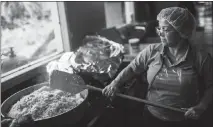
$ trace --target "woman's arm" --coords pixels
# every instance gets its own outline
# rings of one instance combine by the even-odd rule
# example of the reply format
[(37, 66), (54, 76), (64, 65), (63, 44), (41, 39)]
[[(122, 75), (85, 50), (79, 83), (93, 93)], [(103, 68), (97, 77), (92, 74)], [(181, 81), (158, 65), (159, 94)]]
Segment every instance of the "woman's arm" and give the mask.
[(131, 62), (126, 68), (124, 68), (112, 82), (112, 83), (117, 85), (117, 87), (121, 86), (122, 85), (127, 81), (134, 77), (137, 73), (138, 74), (142, 72), (145, 72), (147, 70), (148, 66), (147, 64), (149, 59), (151, 55), (152, 45), (149, 46), (137, 55), (135, 59), (132, 61)]
[(201, 69), (201, 74), (203, 77), (203, 82), (205, 86), (205, 89), (204, 94), (200, 101), (196, 106), (189, 108), (187, 112), (185, 114), (186, 118), (198, 119), (202, 114), (208, 107), (211, 102), (212, 104), (213, 98), (213, 78), (212, 80), (213, 74), (213, 61), (211, 56), (209, 56), (211, 55), (207, 56), (203, 63), (202, 70)]
[(114, 97), (115, 94), (118, 89), (119, 86), (121, 86), (127, 81), (133, 77), (134, 77), (135, 74), (143, 72), (147, 70), (148, 66), (148, 62), (150, 58), (153, 47), (154, 46), (150, 45), (137, 55), (135, 59), (125, 68), (123, 69), (113, 81), (102, 90), (103, 95), (108, 96)]
[(205, 89), (206, 88), (204, 92), (204, 95), (201, 100), (199, 105), (205, 108), (207, 108), (210, 103), (212, 102), (213, 98), (213, 61), (211, 56), (209, 55), (204, 62), (203, 65), (202, 73), (204, 81), (203, 81), (205, 85)]

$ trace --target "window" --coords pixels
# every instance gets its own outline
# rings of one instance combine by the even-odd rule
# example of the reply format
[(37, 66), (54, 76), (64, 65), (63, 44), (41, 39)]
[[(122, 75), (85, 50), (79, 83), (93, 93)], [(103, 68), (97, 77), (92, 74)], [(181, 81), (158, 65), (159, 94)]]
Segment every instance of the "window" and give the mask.
[(65, 51), (70, 51), (69, 39), (66, 20), (65, 10), (63, 2), (1, 2), (1, 79), (2, 77), (1, 83), (17, 76), (21, 74), (26, 73), (54, 59), (59, 58), (61, 54)]

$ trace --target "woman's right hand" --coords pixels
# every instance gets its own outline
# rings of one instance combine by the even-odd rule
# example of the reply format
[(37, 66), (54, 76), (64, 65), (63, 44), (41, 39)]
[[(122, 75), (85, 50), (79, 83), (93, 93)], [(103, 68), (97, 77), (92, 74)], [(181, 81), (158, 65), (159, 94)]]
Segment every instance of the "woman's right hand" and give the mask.
[(118, 93), (118, 84), (117, 83), (113, 81), (114, 82), (112, 82), (108, 85), (102, 90), (102, 94), (108, 97), (113, 98), (115, 95), (117, 91)]

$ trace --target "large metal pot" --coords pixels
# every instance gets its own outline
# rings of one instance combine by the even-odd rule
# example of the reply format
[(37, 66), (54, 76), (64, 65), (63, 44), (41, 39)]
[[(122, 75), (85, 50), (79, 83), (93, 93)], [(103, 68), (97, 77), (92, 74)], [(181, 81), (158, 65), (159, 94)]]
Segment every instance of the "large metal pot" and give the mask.
[[(37, 127), (41, 127), (46, 126), (44, 127), (50, 126), (54, 127), (63, 124), (74, 124), (78, 122), (84, 115), (84, 113), (88, 106), (88, 97), (89, 91), (87, 90), (81, 92), (84, 92), (85, 98), (83, 102), (79, 105), (73, 109), (66, 112), (50, 118), (39, 120), (35, 121), (35, 123)], [(27, 95), (40, 88), (43, 86), (45, 86), (49, 85), (48, 82), (46, 82), (44, 83), (39, 84), (32, 86), (31, 86), (20, 91), (14, 94), (7, 99), (2, 103), (1, 109), (1, 113), (2, 117), (7, 117), (7, 113), (8, 113), (12, 105), (13, 105), (24, 96)]]

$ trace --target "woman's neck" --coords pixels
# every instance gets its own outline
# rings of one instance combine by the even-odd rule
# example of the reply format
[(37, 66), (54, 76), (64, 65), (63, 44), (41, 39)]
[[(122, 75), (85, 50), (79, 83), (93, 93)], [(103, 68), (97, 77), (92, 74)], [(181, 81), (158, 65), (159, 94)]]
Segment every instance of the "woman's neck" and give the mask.
[(171, 55), (177, 58), (180, 56), (182, 56), (184, 53), (185, 55), (185, 53), (187, 50), (189, 44), (186, 40), (182, 40), (174, 47), (170, 47), (168, 48), (170, 53), (171, 53)]

